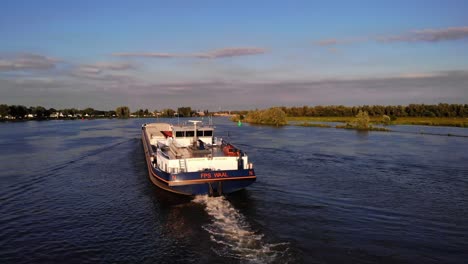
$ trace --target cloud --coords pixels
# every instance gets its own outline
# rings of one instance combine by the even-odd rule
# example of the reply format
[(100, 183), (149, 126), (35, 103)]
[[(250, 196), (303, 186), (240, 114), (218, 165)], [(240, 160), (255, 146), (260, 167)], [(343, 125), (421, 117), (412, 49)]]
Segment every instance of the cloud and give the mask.
[(86, 74), (94, 74), (92, 75), (100, 74), (102, 71), (102, 69), (96, 67), (90, 66), (80, 66), (76, 71), (76, 72), (80, 72)]
[(95, 71), (87, 69), (80, 68), (80, 69), (70, 72), (69, 76), (75, 78), (79, 80), (89, 80), (103, 82), (129, 84), (136, 80), (131, 76), (130, 75), (120, 74), (112, 74), (104, 73), (101, 71)]
[(129, 63), (115, 62), (96, 62), (98, 63), (85, 65), (85, 66), (97, 68), (103, 70), (121, 71), (133, 69), (136, 67), (134, 65)]
[(252, 48), (226, 48), (213, 51), (201, 55), (203, 59), (204, 58), (220, 58), (229, 57), (244, 56), (251, 55), (262, 54), (266, 52), (266, 50), (262, 48), (256, 48), (250, 47)]
[(336, 39), (327, 39), (323, 40), (317, 41), (315, 43), (320, 46), (333, 46), (338, 44), (338, 40)]
[[(382, 78), (335, 79), (313, 80), (270, 80), (260, 81), (228, 80), (172, 82), (161, 83), (143, 82), (116, 87), (114, 91), (145, 101), (145, 98), (153, 98), (152, 103), (169, 107), (173, 104), (189, 104), (195, 107), (219, 107), (212, 102), (223, 102), (223, 107), (233, 109), (245, 109), (259, 107), (268, 107), (274, 105), (293, 105), (342, 104), (346, 105), (367, 104), (407, 104), (415, 102), (428, 103), (448, 102), (459, 103), (467, 100), (467, 96), (464, 91), (468, 81), (468, 71), (448, 71), (442, 72), (411, 74)], [(229, 96), (228, 102), (225, 97)]]
[(266, 53), (266, 49), (262, 48), (250, 47), (235, 47), (233, 48), (226, 48), (200, 53), (181, 54), (179, 53), (168, 53), (146, 52), (139, 52), (117, 53), (113, 53), (112, 56), (123, 57), (131, 57), (154, 58), (188, 58), (211, 59), (233, 57), (253, 55), (261, 54)]
[[(336, 47), (337, 45), (341, 45), (354, 43), (363, 42), (374, 40), (381, 43), (408, 42), (412, 43), (421, 42), (430, 42), (453, 41), (468, 38), (468, 25), (463, 27), (451, 27), (443, 29), (431, 29), (415, 30), (397, 35), (389, 36), (383, 36), (368, 38), (370, 37), (359, 37), (343, 39), (338, 39), (334, 38), (315, 41), (314, 44), (320, 46), (329, 48), (332, 47)], [(329, 50), (332, 51), (337, 51), (335, 50)]]
[(114, 62), (96, 62), (98, 63), (90, 64), (83, 64), (78, 66), (74, 71), (76, 73), (81, 74), (94, 75), (98, 75), (104, 72), (105, 71), (123, 71), (133, 69), (135, 68), (133, 64), (128, 63)]
[(404, 34), (392, 36), (377, 37), (376, 40), (382, 42), (388, 43), (397, 42), (435, 42), (455, 40), (459, 40), (464, 38), (468, 38), (468, 26), (464, 27), (453, 27), (442, 29), (434, 29), (414, 30)]
[(98, 62), (93, 64), (85, 64), (79, 65), (68, 73), (68, 76), (81, 80), (89, 80), (107, 82), (130, 82), (134, 80), (134, 77), (124, 74), (116, 74), (113, 72), (124, 71), (135, 68), (133, 64), (128, 63), (114, 62)]
[(368, 41), (368, 38), (358, 37), (354, 37), (356, 38), (337, 39), (334, 38), (330, 39), (326, 39), (315, 41), (314, 44), (324, 47), (334, 47), (338, 45), (350, 44), (355, 43), (361, 42)]
[(0, 71), (14, 71), (35, 70), (46, 70), (54, 68), (60, 60), (40, 55), (29, 53), (22, 54), (10, 56), (4, 58), (0, 58)]
[(170, 58), (179, 57), (182, 55), (165, 53), (145, 52), (125, 52), (123, 53), (113, 53), (112, 56), (123, 57), (139, 57), (158, 58)]
[(0, 78), (0, 92), (4, 101), (9, 104), (37, 105), (41, 104), (51, 107), (75, 107), (82, 108), (90, 106), (101, 109), (112, 109), (119, 105), (128, 105), (131, 109), (140, 108), (159, 109), (168, 107), (173, 108), (183, 105), (189, 105), (196, 108), (216, 110), (220, 107), (224, 109), (248, 109), (269, 107), (273, 105), (349, 105), (378, 104), (391, 105), (415, 103), (466, 103), (468, 96), (466, 89), (468, 85), (468, 71), (444, 71), (425, 73), (411, 73), (385, 78), (329, 79), (319, 80), (307, 79), (302, 81), (285, 79), (279, 80), (249, 81), (244, 79), (191, 81), (175, 82), (161, 82), (124, 75), (110, 74), (85, 74), (68, 77), (33, 78), (29, 77), (19, 78)]
[(446, 75), (442, 72), (434, 72), (424, 73), (416, 72), (412, 72), (410, 73), (404, 73), (397, 77), (402, 78), (428, 78), (441, 76)]

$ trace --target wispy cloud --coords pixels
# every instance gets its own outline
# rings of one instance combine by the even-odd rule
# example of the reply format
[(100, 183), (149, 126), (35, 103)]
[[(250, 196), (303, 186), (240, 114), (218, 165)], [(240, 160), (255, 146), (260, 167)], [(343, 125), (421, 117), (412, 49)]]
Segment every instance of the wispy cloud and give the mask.
[(337, 39), (336, 38), (326, 39), (315, 41), (314, 44), (324, 47), (334, 47), (338, 45), (342, 45), (355, 43), (367, 41), (368, 39), (369, 38), (359, 37), (354, 37), (356, 38)]
[(94, 64), (88, 64), (84, 66), (97, 68), (103, 70), (121, 71), (133, 69), (135, 68), (135, 65), (131, 64), (132, 63), (118, 62), (98, 62)]
[(95, 71), (92, 69), (84, 68), (80, 68), (69, 73), (69, 76), (79, 80), (88, 80), (104, 82), (120, 83), (124, 83), (128, 84), (134, 81), (135, 80), (132, 76), (124, 74), (118, 74), (106, 73), (99, 70), (100, 71)]
[(60, 60), (36, 54), (28, 53), (19, 54), (7, 56), (3, 58), (0, 58), (0, 71), (12, 71), (33, 70), (45, 70), (50, 69), (55, 67)]
[[(68, 78), (33, 78), (29, 77), (13, 78), (0, 78), (0, 94), (10, 93), (6, 101), (13, 104), (37, 105), (44, 100), (42, 104), (63, 107), (75, 106), (80, 107), (91, 106), (103, 109), (110, 109), (120, 104), (128, 105), (132, 108), (139, 107), (158, 108), (173, 107), (180, 105), (189, 105), (195, 107), (216, 109), (221, 106), (225, 109), (239, 109), (260, 108), (276, 105), (317, 105), (342, 104), (346, 105), (367, 104), (397, 104), (446, 102), (451, 103), (464, 103), (468, 98), (466, 92), (468, 77), (468, 71), (445, 71), (439, 72), (401, 74), (397, 76), (382, 78), (331, 79), (316, 80), (312, 79), (299, 80), (287, 79), (250, 81), (245, 79), (219, 80), (190, 80), (178, 82), (162, 82), (124, 75), (110, 74), (92, 74), (76, 73)], [(212, 102), (223, 102), (219, 106)]]
[(211, 59), (233, 57), (253, 55), (261, 54), (266, 53), (266, 49), (262, 48), (250, 47), (236, 47), (232, 48), (226, 48), (200, 53), (190, 53), (186, 54), (178, 53), (170, 53), (148, 52), (135, 52), (115, 53), (111, 54), (114, 56), (121, 57), (130, 57), (153, 58), (188, 58)]
[(351, 44), (354, 43), (370, 41), (376, 41), (382, 43), (406, 42), (410, 42), (414, 43), (419, 42), (430, 42), (453, 41), (468, 38), (468, 25), (463, 27), (452, 27), (441, 29), (430, 29), (414, 30), (404, 33), (397, 35), (392, 35), (373, 37), (359, 37), (343, 39), (338, 39), (334, 38), (319, 40), (314, 42), (314, 44), (324, 47), (335, 47), (339, 45)]
[(122, 53), (115, 53), (111, 54), (114, 56), (121, 57), (138, 57), (157, 58), (170, 58), (179, 57), (182, 55), (178, 54), (161, 53), (153, 52), (124, 52)]
[(135, 69), (134, 65), (129, 63), (115, 62), (98, 62), (93, 64), (82, 64), (77, 66), (68, 73), (69, 76), (75, 78), (75, 79), (86, 80), (100, 81), (107, 82), (131, 82), (134, 78), (124, 73), (122, 74), (118, 74), (114, 73), (128, 70)]
[(93, 75), (98, 75), (105, 71), (124, 71), (132, 69), (136, 68), (135, 67), (134, 65), (129, 63), (115, 62), (96, 62), (98, 63), (90, 64), (83, 64), (78, 66), (74, 71), (79, 73)]
[(453, 27), (442, 29), (434, 29), (414, 30), (400, 35), (377, 37), (376, 39), (377, 41), (390, 43), (391, 42), (437, 42), (444, 41), (457, 40), (465, 38), (468, 38), (468, 26), (463, 27)]
[[(377, 104), (406, 104), (414, 102), (425, 102), (429, 103), (446, 102), (465, 102), (468, 95), (464, 92), (468, 76), (468, 71), (448, 71), (440, 72), (413, 74), (383, 78), (332, 79), (316, 80), (276, 80), (254, 81), (239, 80), (235, 81), (168, 83), (153, 84), (151, 89), (140, 87), (137, 92), (149, 98), (164, 98), (191, 101), (206, 105), (212, 105), (214, 101), (224, 101), (225, 95), (229, 93), (229, 103), (224, 107), (265, 107), (273, 105), (347, 104), (367, 104), (371, 102)], [(448, 88), (446, 83), (452, 83)]]
[(94, 67), (86, 66), (81, 66), (74, 71), (76, 72), (80, 72), (82, 73), (96, 75), (101, 73), (102, 71), (102, 69)]
[(231, 57), (242, 56), (253, 55), (262, 54), (266, 52), (266, 50), (262, 48), (246, 47), (242, 47), (244, 48), (225, 48), (217, 50), (212, 51), (207, 53), (201, 54), (201, 58), (218, 58)]
[(323, 40), (319, 40), (314, 43), (320, 46), (333, 46), (338, 44), (340, 42), (336, 39), (327, 39)]

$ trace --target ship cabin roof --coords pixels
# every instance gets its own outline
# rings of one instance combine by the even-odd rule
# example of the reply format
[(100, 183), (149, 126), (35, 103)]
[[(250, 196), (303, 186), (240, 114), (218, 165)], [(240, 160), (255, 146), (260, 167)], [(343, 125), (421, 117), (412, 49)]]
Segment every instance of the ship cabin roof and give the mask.
[[(195, 135), (195, 130), (193, 126), (183, 125), (176, 125), (172, 126), (172, 136), (175, 136), (175, 138), (192, 137), (196, 136)], [(202, 127), (197, 127), (197, 137), (212, 137), (213, 135), (214, 128), (211, 126), (200, 126)]]

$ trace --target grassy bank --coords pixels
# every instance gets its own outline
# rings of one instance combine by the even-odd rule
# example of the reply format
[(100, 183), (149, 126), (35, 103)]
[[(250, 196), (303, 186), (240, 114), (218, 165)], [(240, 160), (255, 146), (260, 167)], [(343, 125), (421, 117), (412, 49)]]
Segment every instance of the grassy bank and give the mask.
[(346, 129), (360, 130), (367, 131), (382, 131), (387, 132), (392, 131), (386, 128), (378, 127), (370, 127), (366, 129), (360, 129), (353, 127), (349, 125), (341, 125), (333, 126), (326, 124), (315, 123), (311, 123), (303, 122), (304, 123), (299, 123), (295, 124), (296, 126), (309, 127), (329, 128)]
[[(440, 126), (464, 127), (468, 128), (468, 118), (448, 118), (426, 117), (400, 117), (390, 123), (393, 125), (417, 125)], [(344, 123), (352, 121), (354, 117), (287, 117), (287, 122), (342, 122)], [(371, 117), (369, 122), (376, 124), (380, 123), (382, 121), (382, 117)]]
[(302, 123), (295, 124), (298, 126), (309, 127), (313, 127), (330, 128), (334, 126), (332, 126), (327, 124), (313, 123), (302, 122)]

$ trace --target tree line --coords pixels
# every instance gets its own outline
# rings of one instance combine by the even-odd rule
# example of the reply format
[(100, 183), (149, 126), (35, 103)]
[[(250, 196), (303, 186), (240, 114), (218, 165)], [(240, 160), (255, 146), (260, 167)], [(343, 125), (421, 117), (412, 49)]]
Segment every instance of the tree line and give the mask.
[(148, 117), (152, 116), (167, 117), (177, 117), (175, 116), (184, 117), (188, 117), (197, 116), (201, 114), (199, 113), (203, 113), (203, 115), (209, 115), (209, 111), (208, 110), (200, 111), (196, 111), (191, 108), (192, 107), (178, 107), (177, 110), (176, 110), (169, 108), (158, 110), (157, 109), (151, 112), (147, 109), (143, 110), (144, 109), (140, 109), (130, 114), (136, 117)]
[[(283, 106), (278, 107), (285, 112), (287, 116), (294, 117), (301, 117), (305, 116), (316, 117), (352, 117), (357, 115), (361, 111), (366, 112), (371, 116), (380, 116), (387, 115), (393, 119), (399, 117), (468, 117), (468, 104), (452, 104), (440, 103), (435, 105), (425, 104), (410, 104), (406, 106), (399, 105), (395, 106), (373, 105), (351, 106), (336, 105), (328, 106), (315, 106), (287, 107)], [(250, 111), (236, 111), (237, 114), (246, 115)]]
[(19, 120), (24, 119), (48, 119), (52, 117), (59, 118), (73, 118), (85, 116), (102, 117), (112, 117), (116, 115), (115, 111), (103, 111), (92, 108), (79, 109), (73, 108), (58, 109), (52, 108), (46, 108), (42, 106), (34, 106), (28, 107), (21, 105), (12, 105), (0, 104), (0, 119), (15, 119)]
[[(452, 104), (440, 103), (438, 104), (410, 104), (406, 106), (400, 105), (395, 106), (373, 105), (351, 106), (336, 105), (328, 106), (317, 106), (285, 107), (287, 106), (275, 107), (282, 110), (287, 116), (296, 117), (308, 116), (313, 117), (352, 117), (357, 115), (359, 111), (366, 112), (372, 117), (386, 115), (394, 119), (398, 117), (468, 117), (468, 104)], [(125, 106), (121, 106), (114, 110), (106, 111), (97, 110), (89, 107), (84, 109), (68, 108), (63, 109), (47, 108), (40, 106), (35, 106), (28, 107), (21, 105), (12, 105), (0, 104), (0, 119), (32, 119), (67, 118), (87, 117), (104, 118), (121, 117), (119, 118), (134, 117), (171, 117), (178, 116), (187, 117), (199, 115), (201, 111), (195, 111), (190, 107), (180, 107), (176, 110), (168, 108), (160, 110), (149, 111), (148, 109), (140, 109), (134, 112), (130, 111), (129, 107)], [(239, 114), (245, 117), (249, 111), (233, 111), (230, 113)], [(201, 113), (208, 115), (208, 109)]]
[[(63, 109), (47, 108), (40, 106), (35, 106), (27, 107), (23, 105), (14, 105), (0, 104), (0, 120), (9, 119), (17, 120), (34, 119), (40, 120), (49, 119), (70, 119), (86, 117), (101, 118), (111, 118), (116, 117), (120, 118), (137, 117), (153, 117), (157, 116), (162, 117), (172, 117), (176, 116), (187, 117), (199, 115), (201, 111), (195, 111), (190, 107), (180, 107), (175, 110), (169, 108), (160, 110), (149, 111), (148, 109), (140, 109), (134, 112), (131, 112), (129, 106), (120, 106), (113, 110), (103, 111), (88, 107), (84, 109), (68, 108)], [(204, 110), (202, 114), (209, 115), (208, 110)]]

